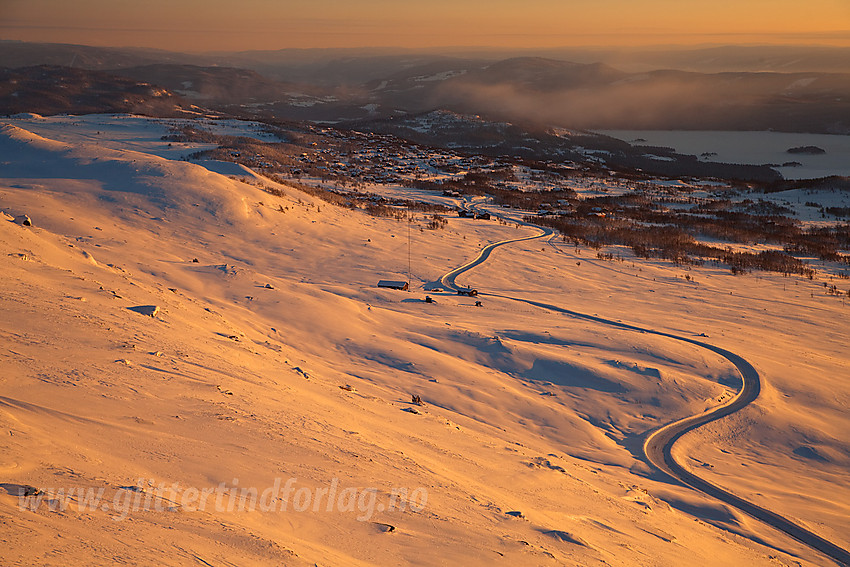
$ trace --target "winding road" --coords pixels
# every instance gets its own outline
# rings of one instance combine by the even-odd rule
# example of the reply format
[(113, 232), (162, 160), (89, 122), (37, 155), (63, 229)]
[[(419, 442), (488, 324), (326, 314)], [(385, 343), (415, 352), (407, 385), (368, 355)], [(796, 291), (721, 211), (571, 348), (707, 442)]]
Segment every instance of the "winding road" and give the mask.
[(440, 278), (441, 284), (446, 288), (455, 291), (459, 291), (469, 289), (456, 285), (456, 279), (457, 276), (472, 269), (485, 262), (495, 248), (508, 244), (524, 241), (537, 239), (550, 236), (554, 234), (554, 230), (549, 228), (540, 228), (541, 232), (540, 234), (500, 241), (489, 245), (482, 249), (477, 257), (469, 262), (447, 273)]
[[(733, 364), (742, 377), (742, 387), (734, 397), (722, 404), (699, 414), (683, 418), (663, 426), (650, 433), (644, 442), (643, 451), (646, 460), (659, 470), (686, 485), (737, 509), (783, 532), (841, 564), (850, 566), (850, 552), (827, 540), (783, 516), (748, 501), (690, 472), (673, 457), (672, 450), (675, 443), (687, 433), (707, 424), (739, 411), (758, 398), (761, 388), (760, 376), (754, 367), (741, 356), (716, 346), (688, 337), (628, 324), (528, 299), (490, 293), (479, 294), (524, 303), (577, 318), (626, 330), (656, 335), (691, 344), (718, 354)], [(535, 227), (540, 230), (539, 234), (496, 242), (482, 249), (475, 259), (449, 272), (439, 279), (445, 289), (460, 291), (469, 289), (456, 284), (457, 277), (487, 261), (494, 249), (508, 244), (548, 237), (555, 233), (552, 229)], [(509, 222), (534, 226), (514, 219), (503, 218)]]

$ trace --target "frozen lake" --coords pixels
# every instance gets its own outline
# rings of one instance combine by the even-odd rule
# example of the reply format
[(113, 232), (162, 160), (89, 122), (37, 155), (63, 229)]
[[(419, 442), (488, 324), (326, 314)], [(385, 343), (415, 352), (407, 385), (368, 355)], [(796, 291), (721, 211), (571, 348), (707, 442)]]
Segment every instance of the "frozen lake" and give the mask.
[[(781, 164), (789, 162), (798, 162), (804, 165), (797, 167), (779, 167), (775, 168), (787, 179), (803, 179), (824, 177), (833, 175), (850, 176), (850, 135), (802, 134), (774, 132), (728, 131), (648, 131), (626, 130), (602, 130), (598, 132), (638, 145), (673, 147), (678, 153), (700, 156), (703, 160), (757, 165), (766, 164)], [(803, 146), (815, 146), (824, 149), (826, 154), (816, 155), (787, 153), (788, 149)]]

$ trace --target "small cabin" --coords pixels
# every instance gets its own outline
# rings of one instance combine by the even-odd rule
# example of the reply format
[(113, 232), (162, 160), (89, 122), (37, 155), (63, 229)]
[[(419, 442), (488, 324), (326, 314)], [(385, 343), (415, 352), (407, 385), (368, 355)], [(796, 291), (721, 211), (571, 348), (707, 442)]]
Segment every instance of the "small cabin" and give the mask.
[(395, 289), (405, 291), (409, 290), (409, 283), (405, 281), (380, 280), (377, 287), (384, 288)]
[(480, 220), (490, 220), (491, 217), (489, 213), (485, 212), (483, 212), (475, 215), (475, 219)]

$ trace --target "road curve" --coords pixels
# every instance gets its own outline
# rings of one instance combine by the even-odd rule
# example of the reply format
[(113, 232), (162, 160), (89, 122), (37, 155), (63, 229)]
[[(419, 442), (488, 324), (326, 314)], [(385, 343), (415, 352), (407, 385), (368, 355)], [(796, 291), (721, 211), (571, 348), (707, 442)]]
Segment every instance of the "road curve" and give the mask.
[(482, 249), (476, 258), (465, 264), (449, 272), (441, 277), (440, 281), (443, 287), (449, 289), (456, 291), (467, 288), (461, 288), (457, 286), (455, 281), (457, 276), (476, 267), (486, 261), (494, 249), (507, 244), (524, 241), (537, 239), (553, 235), (555, 230), (547, 228), (545, 229), (541, 228), (541, 234), (500, 241), (489, 245)]
[[(696, 415), (685, 417), (656, 429), (647, 438), (643, 446), (645, 459), (658, 469), (677, 480), (743, 512), (785, 533), (813, 549), (842, 564), (850, 566), (850, 552), (825, 539), (804, 527), (776, 513), (748, 501), (693, 474), (675, 460), (672, 454), (672, 447), (683, 435), (704, 425), (739, 411), (751, 403), (759, 396), (761, 387), (759, 374), (753, 366), (741, 356), (724, 349), (692, 338), (641, 327), (574, 311), (550, 304), (522, 298), (489, 293), (480, 294), (524, 303), (577, 318), (611, 326), (621, 329), (656, 335), (687, 343), (712, 351), (732, 363), (741, 375), (742, 387), (735, 396), (723, 404)], [(497, 242), (484, 248), (475, 259), (449, 272), (439, 279), (445, 288), (454, 290), (465, 289), (457, 285), (456, 278), (486, 261), (494, 249), (507, 244), (550, 236), (554, 232), (550, 229), (542, 229), (540, 234)]]

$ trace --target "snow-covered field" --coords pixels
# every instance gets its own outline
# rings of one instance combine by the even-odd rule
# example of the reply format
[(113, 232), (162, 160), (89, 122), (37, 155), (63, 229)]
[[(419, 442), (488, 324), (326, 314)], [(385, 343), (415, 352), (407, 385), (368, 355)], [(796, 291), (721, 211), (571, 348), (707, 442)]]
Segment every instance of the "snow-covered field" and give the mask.
[[(453, 217), (442, 231), (340, 209), (280, 184), (281, 198), (258, 188), (275, 184), (231, 165), (179, 161), (186, 150), (161, 140), (167, 125), (139, 117), (8, 119), (0, 132), (0, 476), (0, 563), (12, 565), (476, 565), (825, 565), (830, 560), (770, 527), (652, 471), (640, 451), (649, 430), (723, 402), (741, 385), (730, 363), (708, 351), (651, 334), (619, 329), (514, 300), (524, 298), (709, 342), (747, 358), (762, 375), (762, 394), (752, 406), (682, 438), (674, 454), (695, 473), (753, 502), (792, 519), (846, 549), (850, 544), (850, 400), (847, 305), (824, 292), (823, 282), (760, 274), (735, 277), (716, 267), (684, 269), (661, 262), (597, 260), (596, 252), (565, 245), (555, 238), (522, 241), (496, 249), (487, 261), (457, 280), (491, 294), (471, 297), (424, 291), (491, 242), (537, 234), (534, 228)], [(409, 238), (413, 270), (411, 292), (377, 288), (378, 280), (406, 280)], [(103, 495), (95, 504), (79, 493), (68, 499), (56, 491), (89, 490)], [(33, 227), (13, 221), (29, 214)]]
[[(768, 132), (659, 131), (610, 130), (598, 132), (637, 145), (669, 147), (682, 154), (701, 156), (708, 154), (703, 159), (720, 162), (756, 165), (798, 162), (803, 165), (792, 167), (776, 167), (775, 169), (787, 179), (813, 179), (831, 176), (850, 176), (850, 135), (838, 135)], [(819, 155), (788, 153), (787, 149), (814, 146), (823, 149), (826, 153)]]

